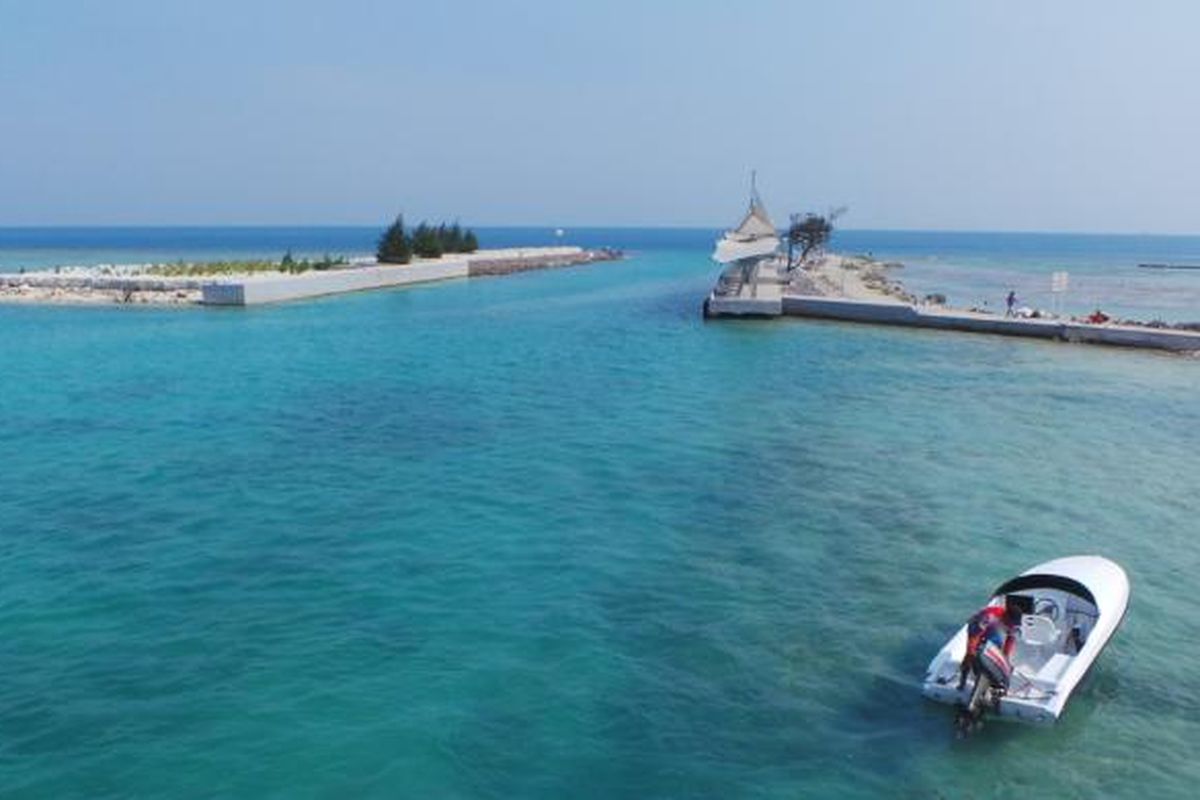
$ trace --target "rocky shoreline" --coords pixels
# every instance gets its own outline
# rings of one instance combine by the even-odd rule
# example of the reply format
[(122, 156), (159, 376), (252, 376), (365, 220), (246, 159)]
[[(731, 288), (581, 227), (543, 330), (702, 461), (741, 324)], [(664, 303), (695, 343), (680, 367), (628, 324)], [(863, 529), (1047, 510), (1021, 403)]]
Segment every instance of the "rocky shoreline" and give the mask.
[(584, 250), (575, 254), (521, 257), (491, 258), (472, 259), (469, 264), (469, 277), (499, 276), (528, 271), (567, 267), (602, 262), (620, 260), (624, 258), (624, 254), (621, 250), (610, 248), (602, 248), (591, 250)]
[(192, 305), (200, 302), (204, 280), (194, 279), (171, 279), (131, 276), (56, 275), (51, 273), (26, 273), (22, 274), (0, 274), (0, 302), (11, 302), (41, 304), (115, 304)]
[(902, 302), (916, 304), (919, 298), (906, 290), (902, 283), (892, 276), (893, 271), (904, 268), (900, 262), (882, 262), (866, 256), (847, 256), (835, 254), (826, 254), (817, 259), (814, 263), (796, 271), (798, 281), (808, 280), (808, 292), (796, 292), (832, 297), (871, 298), (875, 299), (890, 298)]

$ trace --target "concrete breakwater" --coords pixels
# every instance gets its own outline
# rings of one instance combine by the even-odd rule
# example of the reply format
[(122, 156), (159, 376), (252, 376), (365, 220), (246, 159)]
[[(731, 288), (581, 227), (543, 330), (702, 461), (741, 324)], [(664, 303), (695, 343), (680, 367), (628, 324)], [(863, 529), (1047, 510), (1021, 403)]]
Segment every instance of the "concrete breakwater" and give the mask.
[(1157, 349), (1181, 352), (1200, 352), (1200, 332), (1124, 322), (1094, 323), (1082, 320), (1046, 316), (1031, 318), (1004, 316), (981, 311), (950, 308), (938, 302), (918, 302), (899, 282), (887, 276), (889, 266), (866, 260), (827, 255), (822, 261), (790, 273), (780, 269), (777, 262), (762, 262), (731, 280), (724, 275), (703, 305), (706, 317), (763, 318), (786, 316), (1034, 338), (1064, 342)]
[(564, 267), (597, 262), (618, 260), (623, 257), (622, 251), (611, 248), (602, 248), (594, 250), (580, 250), (576, 248), (566, 248), (572, 252), (551, 253), (543, 254), (529, 253), (512, 256), (493, 256), (486, 254), (469, 262), (469, 276), (474, 277), (506, 275), (517, 272)]
[(1073, 343), (1149, 348), (1176, 351), (1200, 351), (1200, 332), (1154, 328), (1138, 325), (1108, 324), (1094, 324), (1070, 320), (1013, 318), (934, 306), (918, 306), (893, 303), (806, 296), (786, 296), (781, 298), (780, 313), (784, 315), (967, 332), (1034, 338)]
[(289, 301), (343, 293), (396, 287), (468, 277), (468, 264), (461, 259), (439, 260), (405, 265), (376, 265), (359, 267), (352, 269), (308, 272), (297, 275), (279, 274), (256, 275), (209, 282), (202, 286), (200, 302), (208, 306), (247, 306)]
[(273, 275), (255, 276), (242, 280), (224, 280), (203, 285), (201, 302), (206, 305), (253, 305), (301, 299), (318, 296), (490, 275), (501, 275), (524, 271), (569, 266), (611, 260), (620, 257), (619, 252), (611, 250), (587, 250), (577, 247), (554, 247), (550, 248), (516, 248), (500, 250), (485, 250), (432, 260), (419, 260), (407, 265), (372, 264), (351, 269), (304, 273), (300, 275)]
[(500, 275), (529, 270), (554, 268), (618, 259), (622, 253), (609, 249), (587, 250), (577, 247), (489, 249), (435, 259), (421, 259), (405, 265), (380, 264), (372, 260), (355, 260), (343, 268), (290, 273), (282, 271), (235, 275), (172, 277), (143, 273), (113, 275), (101, 268), (70, 271), (64, 274), (49, 272), (0, 273), (0, 301), (55, 304), (131, 304), (237, 306), (259, 305), (341, 293), (396, 287), (488, 275)]

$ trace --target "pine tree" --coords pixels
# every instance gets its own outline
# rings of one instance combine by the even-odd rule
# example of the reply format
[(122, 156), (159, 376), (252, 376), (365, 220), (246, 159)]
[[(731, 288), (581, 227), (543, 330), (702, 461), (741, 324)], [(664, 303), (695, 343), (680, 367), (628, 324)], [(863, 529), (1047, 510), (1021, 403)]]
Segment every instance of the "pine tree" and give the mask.
[(440, 258), (444, 252), (436, 229), (423, 222), (414, 230), (412, 241), (412, 248), (416, 255), (423, 258)]
[(473, 253), (479, 249), (479, 244), (476, 236), (474, 232), (468, 229), (463, 235), (461, 252), (468, 253)]
[(377, 260), (381, 263), (406, 264), (410, 262), (413, 254), (413, 243), (406, 234), (404, 228), (403, 216), (399, 215), (396, 220), (384, 233), (379, 241), (377, 249)]

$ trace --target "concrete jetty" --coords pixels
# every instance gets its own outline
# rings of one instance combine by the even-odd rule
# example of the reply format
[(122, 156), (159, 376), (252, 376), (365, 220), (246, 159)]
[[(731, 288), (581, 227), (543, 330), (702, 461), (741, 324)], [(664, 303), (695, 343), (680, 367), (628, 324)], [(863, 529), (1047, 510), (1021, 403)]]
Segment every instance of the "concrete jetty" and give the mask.
[(418, 259), (406, 265), (381, 264), (370, 258), (355, 259), (331, 269), (311, 269), (298, 273), (264, 270), (246, 274), (176, 276), (155, 274), (154, 265), (74, 268), (60, 270), (0, 274), (0, 302), (91, 304), (128, 304), (234, 306), (253, 306), (351, 292), (389, 288), (474, 277), (503, 275), (524, 271), (554, 268), (619, 259), (624, 254), (612, 249), (585, 250), (579, 247), (542, 247), (481, 250), (471, 254), (455, 254), (436, 259)]
[(704, 303), (705, 316), (713, 318), (769, 318), (787, 316), (1021, 337), (1076, 343), (1157, 349), (1180, 352), (1200, 351), (1200, 332), (1143, 325), (1115, 323), (1097, 324), (1053, 317), (1019, 318), (916, 302), (893, 282), (880, 283), (877, 276), (868, 277), (866, 285), (884, 286), (881, 290), (866, 290), (860, 275), (852, 275), (851, 292), (845, 292), (846, 276), (841, 275), (843, 291), (829, 288), (834, 282), (827, 274), (789, 276), (781, 273), (777, 263), (764, 262), (747, 274), (748, 280), (732, 286), (720, 283)]
[(201, 303), (210, 306), (247, 306), (288, 301), (341, 293), (387, 288), (467, 277), (469, 268), (467, 260), (455, 259), (405, 265), (381, 265), (317, 272), (307, 272), (296, 275), (276, 273), (209, 282), (201, 286)]
[(485, 250), (399, 265), (370, 263), (349, 269), (307, 272), (299, 274), (269, 273), (213, 281), (202, 285), (201, 304), (219, 306), (245, 306), (288, 301), (327, 295), (426, 283), (486, 275), (493, 275), (608, 260), (603, 254), (614, 251), (593, 251), (575, 247), (546, 247)]

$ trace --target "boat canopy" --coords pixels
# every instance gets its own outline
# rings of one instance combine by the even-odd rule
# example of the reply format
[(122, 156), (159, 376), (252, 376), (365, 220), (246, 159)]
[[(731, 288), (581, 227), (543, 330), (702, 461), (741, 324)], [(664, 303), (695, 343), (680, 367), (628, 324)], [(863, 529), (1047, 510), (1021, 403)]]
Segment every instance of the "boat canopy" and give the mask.
[(1128, 577), (1117, 564), (1099, 556), (1071, 556), (1046, 562), (1003, 584), (996, 590), (996, 594), (1005, 594), (1010, 592), (1041, 587), (1059, 589), (1086, 600), (1102, 612), (1125, 608), (1128, 604), (1129, 588)]
[(1062, 575), (1046, 574), (1025, 574), (1012, 579), (1003, 584), (995, 590), (993, 596), (998, 596), (1030, 589), (1046, 588), (1059, 590), (1076, 596), (1088, 602), (1094, 606), (1098, 605), (1092, 592), (1084, 585), (1078, 581)]

